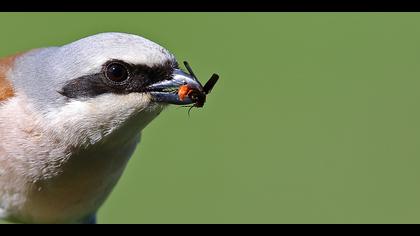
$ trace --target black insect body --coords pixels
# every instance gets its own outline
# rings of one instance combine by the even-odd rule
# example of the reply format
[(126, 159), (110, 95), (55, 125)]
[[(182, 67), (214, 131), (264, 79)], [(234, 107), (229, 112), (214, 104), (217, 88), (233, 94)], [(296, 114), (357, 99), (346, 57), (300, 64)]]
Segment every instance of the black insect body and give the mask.
[(204, 86), (202, 86), (202, 85), (195, 75), (188, 62), (184, 61), (184, 64), (191, 76), (198, 82), (199, 86), (200, 87), (190, 87), (186, 85), (180, 87), (178, 93), (180, 99), (183, 100), (185, 96), (187, 96), (195, 103), (191, 106), (187, 106), (190, 107), (189, 111), (194, 107), (203, 107), (206, 101), (206, 97), (211, 91), (217, 82), (219, 78), (218, 74), (213, 74), (209, 80), (208, 80)]

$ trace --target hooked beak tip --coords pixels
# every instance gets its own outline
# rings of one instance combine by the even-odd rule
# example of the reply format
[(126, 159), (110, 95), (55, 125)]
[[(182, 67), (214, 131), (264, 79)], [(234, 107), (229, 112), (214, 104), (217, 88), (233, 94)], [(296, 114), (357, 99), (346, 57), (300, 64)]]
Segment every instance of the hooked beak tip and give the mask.
[(164, 80), (148, 86), (146, 91), (150, 93), (152, 97), (155, 102), (171, 104), (178, 105), (186, 105), (194, 103), (189, 97), (179, 93), (181, 87), (186, 85), (197, 90), (201, 91), (202, 88), (198, 81), (192, 76), (186, 73), (179, 69), (175, 69), (171, 80)]

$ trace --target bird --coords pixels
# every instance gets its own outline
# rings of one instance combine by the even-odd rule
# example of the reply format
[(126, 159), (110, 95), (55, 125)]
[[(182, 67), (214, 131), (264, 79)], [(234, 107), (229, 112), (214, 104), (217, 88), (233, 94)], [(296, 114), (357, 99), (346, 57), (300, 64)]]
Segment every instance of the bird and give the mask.
[(203, 94), (203, 88), (194, 75), (183, 71), (180, 67), (174, 55), (162, 46), (139, 35), (117, 32), (104, 32), (85, 37), (61, 46), (39, 48), (0, 59), (0, 218), (16, 223), (50, 224), (97, 224), (96, 214), (117, 183), (141, 138), (141, 132), (150, 123), (170, 104), (177, 105), (195, 104), (195, 99), (183, 96), (181, 100), (177, 93), (179, 87), (187, 85)]

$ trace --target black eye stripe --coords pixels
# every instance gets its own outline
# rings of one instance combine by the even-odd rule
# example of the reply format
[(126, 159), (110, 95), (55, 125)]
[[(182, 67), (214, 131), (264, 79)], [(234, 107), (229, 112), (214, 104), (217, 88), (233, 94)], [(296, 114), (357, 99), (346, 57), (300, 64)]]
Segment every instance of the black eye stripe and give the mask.
[(162, 64), (153, 66), (141, 65), (135, 65), (116, 60), (111, 60), (106, 63), (103, 66), (102, 72), (96, 74), (88, 75), (77, 78), (67, 81), (59, 92), (62, 95), (70, 98), (89, 97), (94, 97), (106, 93), (127, 94), (133, 92), (143, 92), (145, 87), (156, 82), (167, 79), (171, 79), (173, 71), (177, 67), (177, 63), (173, 61), (167, 61)]

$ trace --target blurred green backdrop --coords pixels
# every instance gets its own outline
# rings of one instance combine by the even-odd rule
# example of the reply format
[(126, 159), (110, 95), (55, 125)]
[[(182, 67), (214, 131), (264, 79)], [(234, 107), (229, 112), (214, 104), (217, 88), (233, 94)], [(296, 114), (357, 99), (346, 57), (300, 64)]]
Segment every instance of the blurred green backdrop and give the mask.
[(179, 61), (188, 60), (200, 78), (206, 81), (214, 71), (222, 75), (220, 79), (203, 110), (193, 110), (189, 118), (185, 108), (171, 107), (144, 130), (143, 139), (121, 180), (99, 213), (99, 223), (420, 223), (420, 14), (415, 13), (0, 13), (1, 38), (0, 56), (34, 48), (65, 44), (91, 34), (108, 31), (128, 32), (144, 36), (164, 46), (176, 55)]

